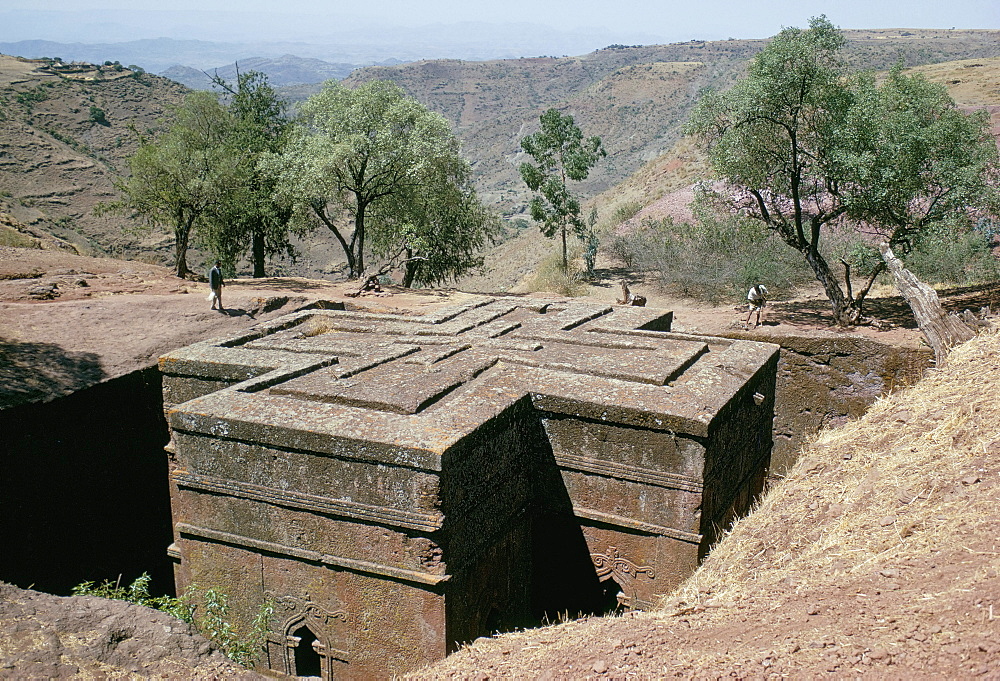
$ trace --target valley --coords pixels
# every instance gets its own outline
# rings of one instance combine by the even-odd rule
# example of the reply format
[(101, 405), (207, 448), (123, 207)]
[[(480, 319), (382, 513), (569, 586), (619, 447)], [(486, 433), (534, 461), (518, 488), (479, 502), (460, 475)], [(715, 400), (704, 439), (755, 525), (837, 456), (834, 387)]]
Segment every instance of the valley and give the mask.
[[(348, 85), (378, 78), (391, 79), (432, 110), (446, 116), (462, 142), (463, 154), (472, 164), (479, 194), (509, 220), (525, 216), (528, 193), (516, 172), (522, 157), (518, 141), (537, 128), (539, 113), (552, 106), (571, 112), (584, 131), (601, 136), (609, 155), (577, 189), (584, 197), (602, 195), (591, 203), (604, 218), (625, 195), (646, 205), (675, 189), (686, 189), (700, 176), (680, 141), (680, 128), (702, 88), (726, 88), (740, 73), (746, 61), (765, 41), (731, 40), (628, 47), (614, 46), (576, 57), (547, 57), (479, 62), (442, 60), (356, 69), (345, 81)], [(164, 264), (171, 254), (169, 237), (118, 217), (94, 217), (93, 206), (114, 198), (113, 177), (127, 171), (124, 161), (136, 147), (139, 134), (149, 134), (183, 95), (184, 87), (149, 73), (111, 80), (73, 81), (36, 71), (42, 63), (0, 56), (0, 214), (8, 213), (31, 239), (54, 238), (81, 252), (147, 259)], [(926, 72), (951, 86), (961, 105), (990, 106), (1000, 102), (995, 85), (1000, 36), (996, 31), (880, 31), (847, 31), (849, 60), (873, 69), (886, 69), (898, 60), (914, 66), (957, 60), (963, 79), (939, 68)], [(298, 244), (303, 255), (296, 263), (280, 262), (280, 273), (336, 277), (338, 253), (328, 230), (317, 230)], [(316, 84), (292, 86), (288, 92), (299, 101), (319, 88)], [(90, 120), (91, 106), (106, 112), (106, 125)], [(481, 291), (513, 286), (513, 282), (481, 283)]]
[[(324, 227), (296, 241), (300, 259), (271, 261), (266, 278), (251, 279), (244, 267), (225, 286), (226, 312), (210, 310), (205, 281), (171, 274), (172, 237), (127, 217), (95, 215), (96, 204), (117, 198), (116, 182), (142, 137), (154, 134), (189, 90), (173, 80), (111, 62), (60, 73), (47, 62), (0, 55), (0, 426), (9, 474), (3, 477), (4, 580), (62, 594), (84, 579), (132, 579), (148, 569), (158, 592), (167, 592), (208, 543), (231, 557), (242, 541), (250, 588), (234, 590), (237, 602), (269, 579), (306, 597), (279, 595), (283, 629), (266, 644), (275, 669), (315, 671), (373, 654), (334, 650), (321, 635), (372, 625), (361, 591), (336, 580), (372, 574), (417, 585), (430, 623), (451, 580), (472, 593), (484, 587), (462, 573), (464, 556), (443, 561), (453, 529), (431, 522), (443, 512), (478, 551), (492, 528), (489, 512), (464, 525), (465, 488), (515, 489), (460, 472), (439, 486), (412, 483), (420, 513), (404, 510), (410, 482), (395, 488), (400, 471), (437, 474), (469, 452), (535, 452), (543, 429), (575, 419), (566, 441), (604, 441), (609, 412), (638, 449), (648, 432), (676, 438), (635, 395), (678, 387), (677, 411), (738, 454), (751, 441), (772, 457), (753, 476), (767, 487), (751, 513), (728, 528), (724, 503), (710, 532), (690, 536), (720, 538), (705, 562), (652, 612), (622, 612), (608, 590), (610, 617), (568, 613), (551, 627), (494, 629), (495, 603), (467, 616), (455, 653), (412, 678), (838, 677), (881, 678), (999, 677), (1000, 669), (996, 494), (1000, 486), (1000, 449), (994, 393), (1000, 380), (999, 283), (939, 288), (946, 311), (980, 313), (981, 333), (937, 367), (907, 303), (887, 284), (876, 285), (864, 309), (877, 323), (839, 329), (819, 285), (791, 286), (769, 303), (763, 325), (744, 329), (745, 299), (723, 296), (714, 303), (693, 299), (612, 251), (613, 238), (651, 220), (690, 218), (694, 184), (709, 177), (708, 163), (680, 129), (705, 89), (730, 86), (765, 40), (733, 40), (606, 48), (580, 56), (468, 61), (442, 59), (350, 69), (346, 65), (274, 59), (239, 66), (284, 69), (284, 93), (296, 104), (318, 89), (314, 74), (343, 78), (349, 86), (386, 78), (447, 119), (461, 141), (481, 197), (504, 217), (504, 236), (486, 254), (486, 265), (447, 288), (405, 289), (386, 281), (370, 292), (347, 280), (336, 245)], [(609, 154), (578, 188), (602, 241), (592, 274), (572, 297), (544, 290), (536, 276), (557, 245), (525, 218), (529, 194), (518, 174), (521, 139), (538, 129), (538, 115), (551, 106), (572, 114), (586, 134), (601, 136)], [(849, 62), (880, 72), (899, 61), (948, 89), (963, 110), (986, 108), (1000, 140), (1000, 30), (847, 30)], [(0, 657), (10, 669), (57, 676), (91, 668), (94, 654), (134, 674), (142, 626), (108, 631), (80, 659), (59, 607), (95, 618), (90, 600), (57, 604), (0, 583)], [(652, 561), (631, 563), (617, 552), (639, 535), (668, 536), (673, 528), (593, 509), (610, 498), (607, 479), (703, 493), (686, 508), (697, 524), (711, 484), (623, 463), (613, 446), (606, 462), (562, 453), (591, 530), (630, 521), (603, 554), (576, 546), (586, 568), (607, 564), (616, 581), (653, 576)], [(369, 455), (345, 452), (334, 425), (376, 453), (366, 484), (347, 491), (283, 489), (266, 475), (230, 480), (190, 443), (196, 430), (221, 451), (236, 451), (234, 470), (252, 459), (338, 467)], [(447, 426), (492, 403), (474, 391), (510, 366), (542, 370), (553, 387), (519, 393), (501, 380), (484, 388), (539, 420), (475, 422), (467, 450), (435, 450)], [(199, 513), (217, 503), (222, 511), (202, 524), (171, 516), (166, 480), (180, 481)], [(523, 570), (539, 547), (497, 558), (506, 544), (529, 547), (528, 530), (501, 530), (492, 561)], [(769, 390), (726, 347), (774, 351)], [(730, 415), (755, 404), (768, 412), (767, 434), (744, 434)], [(171, 642), (216, 674), (234, 674), (205, 643)], [(446, 363), (478, 343), (501, 359), (472, 371)], [(573, 412), (575, 380), (606, 401), (604, 414)], [(308, 512), (285, 524), (253, 509), (257, 502)], [(272, 442), (271, 419), (300, 423), (292, 441)], [(324, 536), (321, 528), (360, 519), (356, 535)], [(648, 300), (648, 309), (620, 304), (622, 283)], [(754, 493), (736, 484), (732, 508), (749, 508)], [(211, 254), (196, 242), (188, 260), (200, 272)], [(664, 340), (692, 350), (688, 360), (652, 345)], [(429, 445), (407, 429), (427, 414)], [(176, 439), (186, 439), (192, 470), (180, 466)], [(728, 389), (719, 422), (703, 414)], [(513, 517), (533, 511), (521, 500), (502, 509)], [(26, 616), (50, 649), (36, 652)], [(571, 487), (553, 467), (555, 497)], [(436, 660), (454, 641), (420, 650)], [(591, 359), (570, 380), (554, 373)], [(684, 378), (656, 378), (673, 361)], [(33, 604), (56, 624), (23, 614)], [(395, 395), (395, 380), (423, 396)], [(353, 612), (317, 607), (320, 596)], [(612, 350), (629, 360), (609, 368)], [(361, 503), (384, 493), (393, 503)], [(322, 550), (295, 548), (306, 537)], [(483, 579), (511, 582), (484, 568)], [(366, 386), (367, 370), (384, 382)]]

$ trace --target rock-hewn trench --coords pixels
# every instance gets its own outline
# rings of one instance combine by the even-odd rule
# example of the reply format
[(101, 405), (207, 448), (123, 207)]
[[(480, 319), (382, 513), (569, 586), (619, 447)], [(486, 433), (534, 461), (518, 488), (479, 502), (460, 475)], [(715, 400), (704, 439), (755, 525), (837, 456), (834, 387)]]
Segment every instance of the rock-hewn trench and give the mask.
[[(161, 380), (155, 365), (49, 402), (24, 405), (0, 411), (0, 540), (0, 580), (56, 594), (67, 595), (75, 584), (89, 580), (119, 579), (125, 584), (146, 571), (153, 577), (151, 589), (157, 593), (173, 593), (172, 567), (165, 550), (172, 540), (167, 480), (167, 461), (163, 449), (169, 438), (162, 412)], [(915, 380), (933, 359), (929, 351), (904, 350), (857, 338), (763, 338), (758, 335), (753, 339), (781, 343), (772, 471), (779, 474), (791, 468), (798, 448), (821, 427), (860, 415), (884, 391)]]
[(160, 593), (173, 593), (172, 569), (165, 551), (171, 540), (166, 454), (162, 451), (169, 438), (162, 410), (161, 381), (157, 367), (153, 366), (50, 401), (27, 404), (0, 411), (0, 577), (2, 581), (64, 596), (82, 581), (122, 580), (123, 585), (147, 571), (152, 577), (151, 589)]

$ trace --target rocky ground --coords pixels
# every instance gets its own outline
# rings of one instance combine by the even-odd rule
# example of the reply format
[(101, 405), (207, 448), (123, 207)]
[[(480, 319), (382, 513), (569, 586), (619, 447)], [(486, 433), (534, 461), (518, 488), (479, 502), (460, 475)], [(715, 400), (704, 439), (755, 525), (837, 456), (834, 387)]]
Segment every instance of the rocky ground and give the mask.
[[(868, 418), (831, 433), (836, 443), (817, 446), (770, 495), (763, 512), (740, 524), (699, 573), (657, 613), (592, 619), (480, 641), (421, 676), (475, 678), (526, 676), (555, 678), (736, 677), (744, 678), (846, 676), (889, 678), (1000, 677), (1000, 527), (994, 510), (1000, 484), (1000, 415), (991, 404), (1000, 385), (1000, 342), (954, 361), (966, 370), (957, 386), (928, 396), (918, 392), (928, 381), (877, 406)], [(225, 289), (226, 312), (211, 311), (206, 283), (175, 278), (166, 268), (134, 262), (87, 258), (57, 251), (0, 247), (0, 406), (47, 399), (153, 364), (160, 354), (198, 340), (230, 332), (324, 300), (379, 311), (418, 312), (470, 298), (457, 291), (388, 291), (351, 298), (348, 284), (301, 279), (234, 280)], [(100, 679), (124, 676), (233, 677), (203, 645), (173, 639), (178, 623), (162, 623), (153, 611), (97, 607), (92, 600), (61, 599), (2, 586), (0, 600), (0, 677), (81, 676)], [(675, 329), (692, 333), (817, 335), (849, 333), (914, 347), (922, 342), (905, 305), (893, 295), (876, 298), (867, 308), (886, 325), (842, 331), (831, 328), (827, 302), (814, 291), (772, 305), (764, 329), (742, 331), (743, 307), (736, 301), (716, 308), (674, 298), (640, 282), (634, 288), (656, 306), (675, 310)], [(945, 303), (953, 309), (998, 306), (1000, 286), (949, 291)], [(611, 304), (620, 293), (617, 271), (607, 270), (589, 296)]]
[(467, 296), (459, 293), (369, 293), (357, 300), (344, 295), (352, 290), (347, 284), (292, 278), (229, 281), (224, 290), (225, 313), (211, 310), (206, 283), (176, 278), (168, 268), (131, 261), (77, 256), (64, 251), (0, 247), (0, 408), (27, 401), (45, 400), (155, 364), (159, 355), (199, 340), (225, 334), (324, 300), (361, 304), (375, 311), (420, 310)]
[(134, 679), (172, 679), (187, 678), (210, 679), (255, 679), (264, 677), (235, 665), (189, 625), (159, 611), (125, 602), (87, 596), (61, 597), (15, 587), (0, 582), (0, 678), (25, 679), (82, 678), (97, 680), (127, 678)]

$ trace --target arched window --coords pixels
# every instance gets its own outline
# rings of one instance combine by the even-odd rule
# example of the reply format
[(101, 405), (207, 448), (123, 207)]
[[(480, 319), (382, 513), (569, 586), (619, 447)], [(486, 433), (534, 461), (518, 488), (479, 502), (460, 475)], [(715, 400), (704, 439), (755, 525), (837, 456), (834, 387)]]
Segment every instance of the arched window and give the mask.
[(292, 634), (292, 640), (297, 639), (294, 649), (294, 675), (301, 677), (322, 677), (323, 661), (320, 651), (322, 645), (312, 631), (306, 626), (302, 626)]

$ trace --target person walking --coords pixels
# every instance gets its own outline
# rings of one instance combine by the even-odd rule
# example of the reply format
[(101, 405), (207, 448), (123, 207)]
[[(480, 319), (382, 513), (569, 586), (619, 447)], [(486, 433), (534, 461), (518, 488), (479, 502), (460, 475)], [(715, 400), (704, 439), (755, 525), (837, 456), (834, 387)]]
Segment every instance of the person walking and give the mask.
[[(225, 285), (221, 269), (221, 262), (217, 260), (209, 272), (209, 281), (211, 292), (212, 310), (216, 309), (225, 312), (222, 301), (222, 288)], [(217, 302), (218, 308), (215, 307)]]

